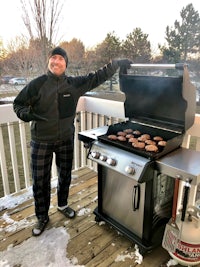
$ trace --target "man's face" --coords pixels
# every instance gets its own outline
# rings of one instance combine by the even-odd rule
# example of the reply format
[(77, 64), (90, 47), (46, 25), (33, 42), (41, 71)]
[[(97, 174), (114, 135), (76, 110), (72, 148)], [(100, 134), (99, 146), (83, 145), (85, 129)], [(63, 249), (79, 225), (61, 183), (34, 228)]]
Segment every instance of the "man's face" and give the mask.
[(56, 54), (49, 58), (48, 67), (51, 72), (57, 76), (58, 76), (62, 75), (65, 71), (67, 66), (66, 65), (65, 59), (60, 55), (58, 55)]

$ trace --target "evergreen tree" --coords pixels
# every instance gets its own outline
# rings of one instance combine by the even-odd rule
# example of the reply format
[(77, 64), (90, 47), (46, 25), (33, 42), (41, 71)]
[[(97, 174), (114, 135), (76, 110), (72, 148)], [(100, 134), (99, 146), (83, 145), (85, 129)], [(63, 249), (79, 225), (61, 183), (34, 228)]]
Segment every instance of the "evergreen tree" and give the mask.
[(106, 37), (101, 44), (98, 44), (95, 50), (96, 50), (96, 55), (98, 63), (99, 61), (99, 66), (108, 62), (108, 60), (114, 59), (115, 58), (120, 57), (120, 55), (121, 47), (120, 49), (121, 44), (120, 40), (115, 34), (115, 32), (114, 32), (106, 34)]
[(185, 61), (189, 59), (200, 51), (200, 19), (198, 11), (195, 11), (193, 6), (191, 3), (181, 10), (180, 14), (181, 18), (181, 22), (176, 20), (173, 27), (167, 26), (166, 31), (166, 36), (167, 46), (160, 47), (163, 54), (163, 58), (170, 62)]
[(141, 29), (142, 28), (136, 28), (133, 32), (127, 35), (126, 39), (122, 44), (122, 52), (124, 56), (133, 60), (138, 63), (146, 63), (150, 61), (151, 59), (151, 46), (149, 41), (148, 40), (148, 34), (144, 34)]

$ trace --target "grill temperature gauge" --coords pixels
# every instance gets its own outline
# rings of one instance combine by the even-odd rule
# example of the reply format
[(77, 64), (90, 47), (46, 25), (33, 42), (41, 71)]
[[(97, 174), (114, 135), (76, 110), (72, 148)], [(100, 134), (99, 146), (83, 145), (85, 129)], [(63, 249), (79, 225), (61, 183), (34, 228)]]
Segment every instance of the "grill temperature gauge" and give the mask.
[(125, 172), (128, 174), (134, 174), (135, 173), (135, 169), (134, 168), (130, 166), (126, 166), (125, 168)]

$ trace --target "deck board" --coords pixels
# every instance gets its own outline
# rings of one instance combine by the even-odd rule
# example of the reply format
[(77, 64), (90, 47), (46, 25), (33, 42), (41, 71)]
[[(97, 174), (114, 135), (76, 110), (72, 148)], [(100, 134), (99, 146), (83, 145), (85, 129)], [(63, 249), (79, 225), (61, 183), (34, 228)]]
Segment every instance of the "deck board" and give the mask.
[[(50, 211), (49, 210), (50, 220), (47, 229), (61, 226), (65, 227), (70, 237), (66, 250), (67, 257), (70, 258), (76, 257), (78, 260), (78, 264), (87, 266), (88, 267), (126, 267), (130, 266), (135, 267), (153, 267), (166, 266), (166, 264), (170, 258), (169, 255), (161, 246), (144, 255), (144, 258), (142, 264), (137, 264), (134, 260), (124, 256), (124, 261), (115, 261), (119, 255), (134, 255), (135, 249), (135, 244), (124, 236), (118, 232), (109, 225), (105, 223), (97, 223), (93, 212), (97, 205), (97, 173), (88, 168), (83, 168), (73, 172), (72, 184), (70, 190), (69, 204), (77, 211), (77, 215), (75, 219), (71, 220), (66, 220), (62, 214), (57, 211), (57, 203), (56, 190), (52, 188), (52, 195)], [(25, 219), (31, 222), (30, 226), (13, 232), (4, 232), (3, 229), (0, 233), (0, 251), (5, 250), (11, 243), (15, 246), (21, 243), (32, 236), (31, 233), (32, 224), (35, 220), (33, 200), (32, 198), (15, 208), (1, 211), (0, 214), (1, 217), (6, 211), (14, 221)], [(87, 213), (78, 217), (78, 212), (85, 207)], [(1, 229), (5, 228), (8, 225), (0, 218), (0, 225)]]

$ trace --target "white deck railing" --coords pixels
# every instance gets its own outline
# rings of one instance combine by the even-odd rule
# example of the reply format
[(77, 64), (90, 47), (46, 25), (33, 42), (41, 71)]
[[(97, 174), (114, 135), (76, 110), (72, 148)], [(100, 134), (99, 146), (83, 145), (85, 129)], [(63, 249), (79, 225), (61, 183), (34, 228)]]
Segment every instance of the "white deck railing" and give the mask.
[[(0, 105), (0, 166), (1, 170), (0, 177), (0, 192), (3, 192), (3, 196), (11, 194), (27, 188), (31, 185), (29, 162), (29, 157), (28, 144), (30, 140), (27, 140), (27, 124), (26, 124), (18, 119), (13, 111), (12, 104), (6, 104), (4, 105)], [(108, 125), (115, 123), (121, 120), (125, 120), (123, 102), (84, 96), (80, 98), (77, 109), (77, 114), (75, 122), (76, 133), (75, 134), (74, 169), (77, 169), (86, 166), (96, 169), (96, 164), (89, 160), (87, 160), (87, 151), (84, 147), (83, 143), (78, 140), (78, 132), (102, 126), (107, 124)], [(189, 129), (185, 135), (182, 146), (188, 148), (190, 147), (191, 138), (195, 136), (195, 149), (200, 151), (200, 114), (196, 114), (194, 125)], [(20, 147), (22, 157), (23, 175), (19, 169), (18, 160), (18, 147)], [(20, 136), (18, 139), (20, 140), (20, 144), (16, 147), (16, 135), (14, 129), (14, 125), (19, 127), (18, 131)], [(57, 176), (55, 164), (54, 162), (52, 169), (52, 176), (53, 178)]]

